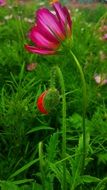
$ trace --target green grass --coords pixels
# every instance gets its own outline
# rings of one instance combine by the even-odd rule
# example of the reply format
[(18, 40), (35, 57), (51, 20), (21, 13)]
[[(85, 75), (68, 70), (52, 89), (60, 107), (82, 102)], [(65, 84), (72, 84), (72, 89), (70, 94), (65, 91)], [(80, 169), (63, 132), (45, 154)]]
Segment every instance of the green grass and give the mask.
[[(0, 186), (1, 190), (56, 190), (62, 190), (63, 170), (63, 163), (66, 159), (66, 172), (67, 190), (106, 190), (107, 188), (107, 130), (107, 85), (99, 85), (95, 83), (94, 78), (95, 73), (107, 73), (107, 43), (100, 40), (99, 28), (101, 24), (101, 20), (107, 18), (103, 16), (106, 12), (105, 6), (101, 5), (92, 10), (87, 9), (79, 11), (72, 10), (73, 24), (72, 50), (78, 59), (83, 69), (86, 81), (87, 89), (87, 101), (86, 124), (86, 152), (85, 169), (84, 174), (81, 174), (82, 152), (83, 148), (82, 123), (82, 85), (79, 73), (75, 65), (73, 58), (68, 58), (68, 54), (48, 56), (33, 55), (25, 51), (24, 46), (27, 42), (27, 34), (33, 23), (27, 23), (25, 17), (32, 19), (34, 19), (35, 11), (40, 6), (35, 3), (29, 5), (14, 7), (11, 9), (4, 7), (0, 8), (0, 93), (0, 165)], [(54, 63), (58, 63), (63, 74), (65, 83), (67, 106), (67, 116), (66, 120), (67, 124), (67, 153), (63, 161), (61, 155), (62, 122), (61, 111), (62, 102), (60, 101), (56, 111), (46, 116), (41, 114), (37, 109), (36, 104), (38, 96), (46, 89), (48, 89), (50, 84), (50, 70), (53, 64)], [(27, 71), (26, 66), (31, 63), (36, 63), (37, 65), (33, 71)], [(6, 20), (6, 15), (12, 15), (12, 19)], [(101, 53), (106, 54), (106, 58), (102, 59), (101, 57)], [(60, 85), (56, 82), (57, 87), (60, 93)], [(21, 19), (18, 19), (20, 15)]]

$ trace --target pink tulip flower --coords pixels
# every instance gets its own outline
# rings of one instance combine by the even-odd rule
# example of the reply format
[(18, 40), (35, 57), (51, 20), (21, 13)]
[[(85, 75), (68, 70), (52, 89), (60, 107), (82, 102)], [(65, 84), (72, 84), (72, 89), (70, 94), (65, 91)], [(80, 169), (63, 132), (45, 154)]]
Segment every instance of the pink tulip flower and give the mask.
[(37, 11), (36, 14), (36, 18), (37, 22), (36, 22), (35, 26), (33, 26), (29, 33), (29, 36), (30, 40), (34, 43), (34, 46), (26, 45), (25, 46), (26, 49), (30, 52), (39, 54), (48, 55), (55, 54), (58, 49), (63, 41), (71, 37), (71, 29), (72, 23), (69, 12), (68, 12), (67, 8), (62, 6), (59, 2), (56, 2), (52, 4), (53, 7), (55, 12), (53, 13), (46, 8), (42, 8)]
[(6, 5), (6, 1), (4, 0), (0, 0), (0, 6), (5, 6)]

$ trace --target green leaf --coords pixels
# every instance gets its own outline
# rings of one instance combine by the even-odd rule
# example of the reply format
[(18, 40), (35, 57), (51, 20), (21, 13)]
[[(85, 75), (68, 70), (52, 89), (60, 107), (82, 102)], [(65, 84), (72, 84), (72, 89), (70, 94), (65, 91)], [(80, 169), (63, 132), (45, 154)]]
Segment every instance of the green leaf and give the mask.
[(81, 180), (86, 183), (98, 182), (102, 181), (98, 178), (93, 176), (88, 175), (84, 175), (80, 177), (80, 181)]
[(22, 179), (24, 180), (20, 180), (14, 181), (15, 186), (16, 185), (20, 185), (26, 183), (28, 183), (34, 181), (34, 179)]
[(19, 169), (9, 177), (9, 179), (14, 177), (18, 175), (29, 168), (31, 166), (40, 160), (38, 159), (40, 158), (36, 159), (23, 166), (23, 167)]
[[(95, 190), (104, 190), (106, 184), (106, 187), (107, 187), (107, 177), (104, 178), (102, 180), (101, 179), (97, 186), (96, 186)], [(107, 189), (107, 188), (106, 189)]]
[[(55, 164), (49, 162), (49, 166), (51, 170), (54, 174), (54, 175), (58, 180), (62, 185), (63, 175), (63, 167), (62, 163), (58, 164), (57, 163), (57, 167)], [(70, 184), (72, 179), (72, 178), (68, 170), (66, 168), (66, 179), (68, 184)]]
[(0, 181), (1, 190), (19, 190), (18, 186), (15, 185), (14, 182), (6, 181)]
[(101, 163), (106, 164), (107, 162), (107, 153), (102, 152), (104, 153), (100, 153), (96, 156), (98, 156), (98, 163), (100, 164)]
[(32, 190), (43, 190), (43, 189), (42, 185), (41, 185), (37, 183), (33, 183), (32, 185), (32, 187), (33, 185)]
[(75, 113), (71, 116), (73, 117), (70, 116), (68, 120), (72, 125), (73, 127), (77, 129), (81, 128), (82, 124), (82, 118), (79, 114)]
[[(34, 182), (29, 185), (25, 185), (21, 186), (20, 190), (43, 190), (43, 189), (42, 185), (39, 184), (35, 182)], [(47, 190), (48, 190), (48, 189), (47, 188)]]
[(36, 127), (27, 132), (26, 134), (28, 134), (42, 130), (55, 130), (53, 128), (46, 126), (38, 126), (40, 127)]
[(57, 153), (58, 139), (58, 133), (54, 133), (50, 138), (49, 145), (47, 146), (48, 160), (51, 162), (53, 162), (55, 158)]

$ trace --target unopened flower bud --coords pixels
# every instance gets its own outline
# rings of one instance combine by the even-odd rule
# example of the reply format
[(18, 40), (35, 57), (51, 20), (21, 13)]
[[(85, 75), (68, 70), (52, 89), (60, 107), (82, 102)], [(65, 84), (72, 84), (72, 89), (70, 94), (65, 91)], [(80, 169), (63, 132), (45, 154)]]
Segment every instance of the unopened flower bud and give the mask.
[(50, 89), (43, 92), (39, 97), (37, 101), (37, 106), (40, 112), (44, 114), (47, 114), (53, 110), (55, 110), (55, 109), (59, 102), (59, 94), (58, 90), (54, 88), (50, 88)]
[(47, 93), (44, 99), (44, 105), (46, 109), (47, 111), (48, 109), (48, 113), (49, 112), (55, 109), (59, 102), (59, 94), (58, 90), (54, 88), (50, 88), (47, 92)]

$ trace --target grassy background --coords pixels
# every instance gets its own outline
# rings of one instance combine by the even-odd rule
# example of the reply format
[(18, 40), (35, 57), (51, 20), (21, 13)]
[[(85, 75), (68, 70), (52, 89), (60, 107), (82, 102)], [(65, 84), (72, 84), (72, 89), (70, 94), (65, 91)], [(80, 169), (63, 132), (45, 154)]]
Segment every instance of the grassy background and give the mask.
[[(99, 28), (102, 24), (103, 16), (106, 12), (106, 8), (102, 5), (93, 10), (87, 9), (84, 10), (72, 9), (71, 13), (73, 21), (73, 30), (72, 49), (82, 66), (85, 75), (87, 86), (87, 96), (88, 102), (86, 123), (87, 131), (87, 156), (84, 176), (80, 176), (78, 168), (81, 150), (81, 144), (82, 140), (81, 136), (82, 132), (82, 94), (80, 77), (72, 58), (68, 58), (68, 55), (45, 56), (33, 55), (25, 51), (24, 44), (28, 43), (27, 36), (29, 30), (34, 22), (35, 11), (41, 5), (37, 4), (27, 4), (11, 7), (0, 7), (0, 84), (0, 141), (0, 182), (1, 190), (30, 190), (28, 189), (39, 190), (43, 189), (43, 178), (39, 164), (38, 145), (41, 140), (43, 142), (44, 162), (43, 168), (44, 168), (46, 190), (51, 190), (55, 189), (60, 190), (62, 182), (62, 162), (60, 158), (61, 138), (61, 101), (57, 110), (53, 114), (45, 116), (39, 113), (36, 106), (36, 102), (39, 95), (47, 88), (49, 88), (50, 80), (50, 72), (53, 62), (59, 63), (64, 76), (66, 89), (67, 107), (67, 178), (68, 190), (69, 190), (73, 183), (76, 190), (94, 190), (97, 183), (107, 176), (107, 92), (107, 85), (97, 85), (94, 80), (94, 75), (97, 73), (107, 73), (107, 42), (101, 41), (100, 36)], [(36, 62), (36, 68), (31, 71), (27, 71), (27, 64), (31, 64)], [(101, 51), (106, 56), (105, 58), (101, 58)], [(107, 189), (107, 185), (101, 187), (101, 189)], [(8, 15), (10, 19), (6, 19)], [(76, 171), (78, 175), (76, 176)]]

